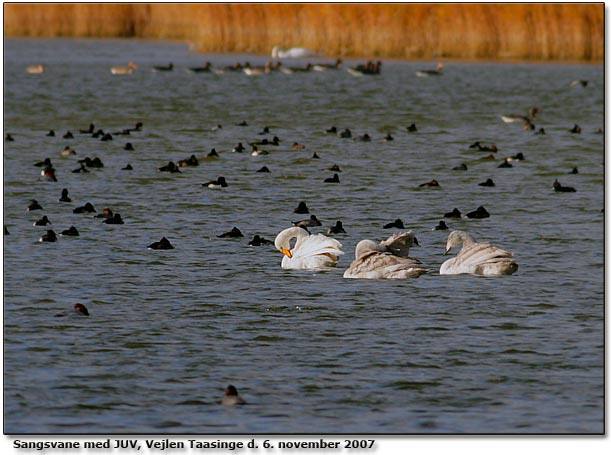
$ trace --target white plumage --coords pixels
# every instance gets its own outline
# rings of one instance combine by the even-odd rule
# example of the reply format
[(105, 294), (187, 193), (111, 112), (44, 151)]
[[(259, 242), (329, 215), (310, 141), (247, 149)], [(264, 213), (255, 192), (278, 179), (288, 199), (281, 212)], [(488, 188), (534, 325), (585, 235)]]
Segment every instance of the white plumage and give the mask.
[(448, 254), (453, 247), (463, 245), (456, 257), (448, 260), (443, 263), (440, 268), (440, 274), (472, 274), (486, 276), (511, 275), (518, 269), (518, 265), (512, 258), (513, 254), (509, 252), (496, 247), (488, 243), (477, 243), (473, 237), (467, 233), (462, 231), (454, 231), (449, 234), (446, 245), (446, 254)]
[[(285, 255), (282, 260), (281, 267), (285, 269), (318, 269), (332, 267), (336, 266), (340, 256), (344, 254), (341, 250), (342, 244), (334, 239), (325, 236), (321, 234), (311, 235), (305, 230), (299, 227), (292, 227), (282, 231), (277, 235), (274, 243), (276, 248)], [(292, 239), (297, 239), (292, 249), (290, 243)]]
[(318, 55), (316, 52), (306, 48), (300, 47), (295, 47), (287, 49), (284, 49), (278, 46), (274, 46), (271, 54), (272, 58), (304, 58), (313, 57)]

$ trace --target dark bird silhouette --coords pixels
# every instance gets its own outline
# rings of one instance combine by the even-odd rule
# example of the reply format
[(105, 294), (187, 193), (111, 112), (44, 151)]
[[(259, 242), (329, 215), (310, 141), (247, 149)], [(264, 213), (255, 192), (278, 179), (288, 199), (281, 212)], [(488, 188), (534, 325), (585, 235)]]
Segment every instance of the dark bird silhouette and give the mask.
[(113, 217), (104, 219), (103, 223), (108, 224), (124, 224), (124, 222), (122, 219), (120, 214), (118, 213), (114, 213)]
[(446, 225), (445, 221), (441, 220), (442, 221), (439, 221), (438, 225), (433, 228), (433, 230), (448, 230), (448, 226)]
[(181, 173), (180, 169), (179, 168), (175, 163), (170, 161), (168, 164), (157, 169), (158, 172)]
[(242, 233), (237, 227), (233, 227), (231, 231), (229, 231), (217, 236), (217, 237), (222, 238), (236, 238), (245, 237)]
[(70, 228), (61, 232), (60, 235), (65, 236), (78, 236), (80, 235), (78, 231), (75, 226), (71, 226)]
[(61, 196), (59, 200), (59, 202), (71, 202), (71, 198), (69, 198), (68, 193), (68, 189), (64, 188), (63, 190), (62, 188)]
[(173, 245), (170, 242), (166, 237), (162, 237), (162, 239), (147, 246), (148, 249), (159, 250), (163, 250), (174, 249)]
[(43, 210), (43, 208), (37, 201), (37, 200), (32, 199), (30, 202), (30, 203), (27, 208), (27, 211), (39, 210)]
[(337, 173), (332, 176), (334, 177), (327, 178), (323, 181), (326, 183), (340, 183), (340, 180), (338, 175)]
[(447, 212), (444, 214), (444, 218), (461, 218), (461, 212), (456, 208), (454, 208), (451, 212)]
[(322, 224), (317, 218), (315, 215), (311, 215), (309, 219), (299, 221), (295, 222), (292, 222), (293, 225), (300, 227), (308, 227), (321, 226)]
[(553, 184), (553, 189), (557, 192), (576, 192), (576, 189), (572, 187), (564, 186), (563, 187), (557, 179), (556, 179)]
[(273, 245), (275, 243), (272, 241), (264, 238), (258, 235), (254, 235), (253, 239), (247, 245), (251, 246)]
[(434, 179), (429, 182), (424, 183), (419, 185), (419, 187), (440, 187), (440, 185), (437, 180)]
[(73, 213), (95, 213), (96, 211), (94, 207), (91, 203), (88, 202), (83, 206), (78, 207), (73, 210)]
[(56, 233), (52, 230), (47, 230), (47, 233), (42, 236), (39, 240), (39, 242), (55, 242), (57, 241), (57, 237)]
[(52, 224), (46, 215), (40, 219), (34, 222), (33, 226), (46, 226), (50, 224)]
[(342, 138), (351, 138), (352, 136), (351, 132), (350, 130), (346, 128), (346, 129), (339, 133), (339, 136)]
[(173, 63), (170, 63), (166, 66), (154, 66), (153, 69), (154, 71), (163, 72), (172, 71), (174, 66)]
[(479, 206), (477, 209), (471, 212), (467, 213), (466, 217), (470, 218), (475, 219), (481, 219), (490, 217), (490, 215), (487, 211), (484, 206)]
[(294, 213), (303, 214), (308, 214), (309, 212), (309, 210), (306, 203), (302, 201), (300, 201), (296, 209), (295, 208)]
[(203, 184), (201, 185), (212, 189), (223, 188), (227, 187), (228, 185), (225, 178), (223, 176), (219, 176), (217, 180), (213, 180)]
[(400, 229), (405, 229), (405, 227), (403, 221), (400, 219), (396, 219), (396, 220), (383, 226), (383, 229), (389, 229), (393, 228)]
[(327, 234), (333, 234), (346, 233), (346, 231), (344, 230), (342, 221), (337, 220), (335, 226), (331, 226), (327, 231)]

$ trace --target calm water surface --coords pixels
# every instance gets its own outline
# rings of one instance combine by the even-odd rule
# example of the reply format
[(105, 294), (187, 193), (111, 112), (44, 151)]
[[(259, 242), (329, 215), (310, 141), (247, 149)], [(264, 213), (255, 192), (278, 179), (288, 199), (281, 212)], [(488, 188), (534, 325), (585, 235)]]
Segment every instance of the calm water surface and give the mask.
[[(604, 135), (594, 132), (604, 126), (603, 65), (484, 64), (447, 63), (442, 78), (417, 78), (415, 71), (435, 64), (385, 61), (381, 76), (355, 78), (344, 70), (287, 75), (195, 74), (185, 70), (209, 60), (217, 67), (241, 61), (262, 64), (266, 59), (250, 55), (195, 55), (183, 44), (140, 41), (6, 40), (4, 48), (4, 127), (16, 140), (4, 143), (4, 223), (11, 235), (4, 236), (4, 428), (7, 433), (464, 433), (603, 432), (604, 290)], [(337, 236), (346, 250), (336, 270), (321, 272), (281, 270), (281, 255), (271, 246), (253, 248), (246, 245), (255, 233), (270, 239), (302, 216), (292, 212), (302, 199), (323, 223), (318, 233), (342, 219), (347, 233)], [(482, 220), (447, 220), (448, 224), (513, 252), (520, 268), (515, 275), (491, 280), (468, 276), (439, 276), (447, 232), (431, 230), (454, 206), (464, 213), (484, 205), (492, 216)], [(381, 226), (400, 217), (421, 243), (411, 251), (431, 272), (415, 280), (345, 280), (341, 275), (354, 257), (355, 243), (365, 238), (381, 240), (391, 234)], [(264, 156), (230, 153), (234, 145), (259, 140), (264, 125), (283, 142)], [(536, 126), (546, 128), (544, 136), (501, 121), (501, 114), (525, 112), (533, 104), (543, 109)], [(49, 244), (36, 242), (46, 228), (31, 225), (45, 213), (57, 232), (75, 225), (82, 235)], [(71, 211), (86, 202), (121, 213), (126, 224), (113, 226)], [(112, 133), (140, 122), (144, 130), (105, 142), (77, 132), (92, 123)], [(158, 167), (193, 155), (202, 158), (200, 165), (177, 174), (157, 173)], [(251, 405), (237, 408), (219, 406), (225, 385), (232, 383)], [(372, 136), (372, 142), (359, 142), (324, 133), (331, 125)], [(50, 156), (59, 182), (42, 182), (34, 163)], [(105, 167), (86, 174), (71, 173), (83, 157), (100, 157)], [(495, 162), (467, 146), (477, 140), (500, 147)], [(140, 65), (132, 76), (113, 76), (108, 68), (132, 60)], [(91, 317), (52, 317), (80, 302), (88, 306)], [(200, 185), (223, 174), (230, 187), (216, 192)], [(166, 235), (176, 249), (155, 252), (145, 247)], [(497, 168), (502, 158), (522, 152), (526, 158), (509, 169)], [(340, 185), (323, 184), (335, 162), (342, 168)], [(26, 74), (25, 66), (41, 62), (48, 66), (43, 76)], [(554, 179), (577, 189), (577, 193), (555, 193), (551, 187)], [(243, 239), (217, 238), (235, 225), (246, 235)], [(26, 212), (29, 199), (38, 199), (45, 211)], [(152, 72), (152, 65), (175, 64), (172, 73)], [(442, 187), (425, 190), (417, 185), (436, 178)], [(72, 203), (59, 203), (61, 188), (69, 188)], [(59, 156), (66, 144), (78, 151), (74, 157)], [(219, 160), (202, 159), (213, 147), (221, 154)], [(497, 183), (493, 189), (476, 185), (490, 177)], [(589, 80), (586, 88), (568, 86), (575, 79)], [(307, 145), (303, 151), (289, 150), (293, 141)], [(567, 132), (577, 122), (583, 128), (580, 135)], [(415, 122), (419, 132), (407, 133), (406, 126)], [(76, 135), (71, 141), (61, 138), (68, 129)], [(469, 171), (451, 170), (465, 162)], [(270, 174), (254, 172), (265, 164)], [(136, 151), (122, 150), (128, 140)], [(389, 131), (396, 140), (381, 141)]]

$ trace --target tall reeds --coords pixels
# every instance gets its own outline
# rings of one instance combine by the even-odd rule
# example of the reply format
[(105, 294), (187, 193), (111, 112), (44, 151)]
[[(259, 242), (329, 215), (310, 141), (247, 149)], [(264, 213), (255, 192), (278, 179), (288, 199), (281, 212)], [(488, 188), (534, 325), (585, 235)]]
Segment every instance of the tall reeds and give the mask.
[(97, 4), (26, 4), (8, 3), (4, 5), (5, 37), (130, 37), (183, 40), (188, 41), (200, 52), (243, 52), (268, 54), (275, 45), (287, 47), (302, 46), (317, 50), (331, 57), (337, 56), (371, 58), (423, 58), (506, 59), (601, 62), (604, 58), (604, 4), (565, 3), (555, 4), (326, 4), (284, 4), (280, 3), (264, 4), (142, 4), (111, 3)]

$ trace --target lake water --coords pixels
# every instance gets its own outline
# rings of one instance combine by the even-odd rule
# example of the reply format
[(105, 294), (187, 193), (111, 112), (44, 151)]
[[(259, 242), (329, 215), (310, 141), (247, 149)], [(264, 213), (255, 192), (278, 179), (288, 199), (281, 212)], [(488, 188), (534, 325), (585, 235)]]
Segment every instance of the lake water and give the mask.
[[(209, 74), (186, 71), (208, 60), (216, 67), (247, 61), (262, 65), (266, 58), (252, 55), (196, 55), (185, 45), (141, 40), (4, 40), (4, 129), (16, 140), (4, 143), (4, 223), (11, 235), (4, 235), (4, 431), (10, 433), (600, 433), (604, 431), (604, 135), (595, 132), (604, 126), (604, 65), (446, 63), (443, 77), (416, 78), (416, 70), (435, 66), (435, 62), (385, 61), (379, 76), (354, 77), (344, 69), (362, 61), (345, 61), (343, 70), (249, 77), (242, 73)], [(304, 216), (292, 212), (302, 200), (323, 223), (320, 233), (341, 219), (348, 234), (336, 235), (346, 251), (337, 268), (326, 272), (281, 270), (281, 254), (272, 246), (248, 247), (254, 233), (269, 239)], [(439, 275), (448, 232), (431, 230), (455, 206), (464, 213), (485, 205), (491, 218), (447, 220), (448, 225), (513, 252), (520, 269), (513, 275), (499, 278)], [(341, 276), (354, 257), (355, 244), (362, 239), (384, 240), (392, 232), (381, 227), (398, 217), (415, 233), (421, 246), (410, 251), (431, 272), (413, 280), (346, 280)], [(548, 134), (538, 135), (502, 121), (501, 114), (524, 113), (531, 106), (542, 108), (535, 125)], [(71, 210), (88, 202), (120, 213), (126, 224), (113, 226)], [(231, 152), (233, 146), (278, 135), (282, 143), (262, 156)], [(77, 132), (93, 124), (112, 133), (134, 125), (143, 122), (143, 130), (105, 142)], [(47, 214), (56, 233), (75, 225), (80, 237), (60, 237), (56, 243), (38, 243), (46, 228), (31, 225)], [(156, 168), (194, 154), (201, 159), (199, 167), (183, 168), (181, 174), (158, 173)], [(227, 384), (234, 384), (250, 405), (226, 408), (219, 403)], [(59, 182), (43, 182), (35, 162), (51, 157)], [(86, 174), (70, 172), (86, 157), (100, 157), (105, 167)], [(369, 143), (325, 133), (330, 126), (372, 136)], [(500, 148), (493, 161), (468, 146), (477, 140)], [(53, 317), (77, 303), (86, 304), (90, 317)], [(131, 76), (113, 76), (109, 67), (135, 61), (139, 67)], [(166, 236), (176, 248), (168, 251), (147, 250), (147, 245)], [(526, 158), (509, 169), (497, 168), (503, 158), (522, 152)], [(341, 166), (340, 184), (323, 184), (333, 163)], [(224, 175), (230, 186), (214, 191), (200, 185)], [(242, 240), (216, 237), (236, 226), (246, 235)], [(574, 193), (557, 193), (551, 187), (555, 179), (578, 190)], [(44, 75), (26, 74), (26, 66), (44, 62)], [(173, 72), (152, 72), (153, 65), (175, 64)], [(30, 199), (36, 199), (45, 210), (26, 212)], [(68, 188), (72, 203), (58, 203), (62, 188)], [(67, 144), (78, 153), (67, 158), (59, 155)], [(492, 189), (476, 185), (489, 177), (497, 184)], [(419, 188), (432, 179), (439, 180), (440, 188)], [(219, 159), (203, 159), (214, 146)], [(587, 86), (569, 86), (572, 80), (588, 80)], [(305, 61), (285, 62), (286, 66), (305, 66)], [(413, 122), (419, 129), (413, 134), (405, 129)], [(568, 132), (577, 122), (583, 133)], [(307, 148), (291, 151), (293, 141)], [(451, 170), (464, 162), (468, 171)], [(269, 125), (271, 135), (256, 134)], [(254, 172), (266, 164), (271, 173)], [(70, 129), (75, 139), (61, 138)], [(122, 149), (130, 141), (136, 151)], [(381, 141), (390, 132), (395, 141)]]

